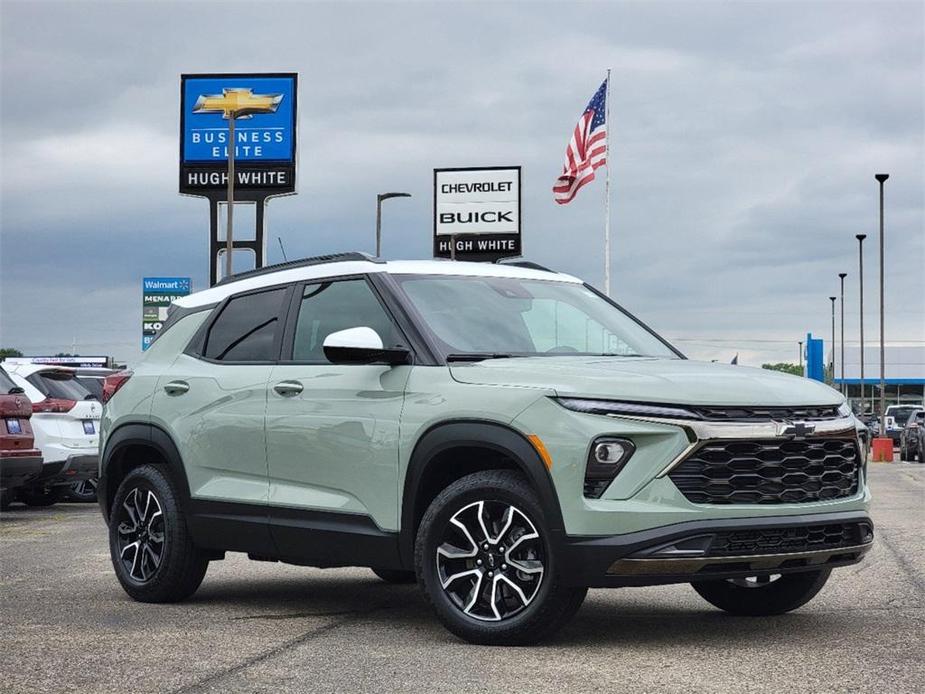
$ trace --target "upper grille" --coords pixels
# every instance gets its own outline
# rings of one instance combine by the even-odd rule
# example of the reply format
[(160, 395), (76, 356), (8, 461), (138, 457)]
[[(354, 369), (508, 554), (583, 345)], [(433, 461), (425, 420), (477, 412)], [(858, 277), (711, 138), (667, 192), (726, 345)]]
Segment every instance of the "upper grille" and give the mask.
[(790, 420), (817, 421), (839, 418), (838, 405), (826, 406), (794, 407), (779, 406), (769, 407), (698, 406), (691, 406), (685, 405), (684, 408), (695, 413), (705, 420), (718, 421), (746, 421), (759, 420), (763, 421), (782, 420)]
[(771, 528), (718, 532), (714, 538), (708, 552), (709, 556), (742, 556), (813, 551), (855, 546), (869, 542), (872, 530), (870, 525), (866, 523), (853, 522), (812, 526), (801, 526), (785, 528)]
[(698, 448), (682, 463), (669, 473), (669, 478), (690, 502), (705, 504), (766, 504), (811, 502), (852, 496), (858, 491), (860, 458), (853, 439), (818, 438), (805, 440), (731, 440), (711, 441)]

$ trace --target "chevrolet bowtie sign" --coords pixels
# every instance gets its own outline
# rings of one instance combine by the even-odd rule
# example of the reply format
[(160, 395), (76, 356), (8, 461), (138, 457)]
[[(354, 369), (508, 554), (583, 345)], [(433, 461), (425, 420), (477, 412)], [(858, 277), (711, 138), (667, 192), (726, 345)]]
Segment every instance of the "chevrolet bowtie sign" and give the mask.
[(434, 257), (454, 257), (461, 260), (493, 261), (501, 258), (521, 256), (521, 167), (434, 169)]
[(229, 148), (229, 118), (236, 118), (234, 150), (236, 199), (252, 199), (254, 191), (266, 195), (280, 195), (295, 192), (297, 93), (297, 76), (293, 73), (274, 74), (182, 75), (181, 83), (180, 193), (207, 196), (227, 187), (227, 168)]

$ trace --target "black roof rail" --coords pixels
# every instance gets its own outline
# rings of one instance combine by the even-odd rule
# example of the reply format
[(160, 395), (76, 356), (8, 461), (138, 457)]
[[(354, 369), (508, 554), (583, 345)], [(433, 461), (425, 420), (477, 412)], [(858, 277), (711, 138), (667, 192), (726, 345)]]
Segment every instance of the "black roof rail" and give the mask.
[(215, 286), (219, 286), (243, 279), (291, 269), (338, 262), (351, 261), (362, 261), (378, 263), (384, 263), (385, 261), (362, 252), (343, 252), (288, 261), (234, 274), (219, 281)]
[(507, 265), (548, 272), (558, 274), (556, 271), (534, 262), (522, 260), (517, 260), (510, 262), (502, 262), (503, 259), (496, 260), (495, 264)]

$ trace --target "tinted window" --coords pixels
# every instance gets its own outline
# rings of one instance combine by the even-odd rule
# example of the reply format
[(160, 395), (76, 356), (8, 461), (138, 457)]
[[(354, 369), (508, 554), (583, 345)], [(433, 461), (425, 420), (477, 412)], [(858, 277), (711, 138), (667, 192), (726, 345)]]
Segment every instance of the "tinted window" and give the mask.
[(77, 379), (81, 385), (83, 385), (89, 392), (93, 394), (100, 400), (102, 396), (103, 386), (103, 381), (101, 378), (97, 378), (84, 376), (78, 376)]
[(93, 398), (88, 390), (80, 384), (71, 372), (61, 372), (48, 371), (44, 372), (36, 372), (25, 378), (44, 395), (48, 398), (71, 400), (81, 400)]
[(279, 312), (286, 289), (278, 289), (269, 291), (241, 296), (230, 300), (209, 330), (204, 350), (204, 357), (217, 360), (253, 362), (258, 361), (273, 361), (278, 357), (274, 348), (279, 328)]
[(370, 327), (379, 335), (386, 347), (394, 346), (398, 338), (393, 323), (365, 280), (358, 279), (315, 284), (305, 286), (297, 320), (293, 350), (293, 360), (328, 363), (323, 352), (323, 340), (331, 333), (354, 327)]
[(6, 373), (6, 372), (0, 369), (0, 394), (6, 394), (10, 393), (12, 389), (17, 389), (19, 388)]

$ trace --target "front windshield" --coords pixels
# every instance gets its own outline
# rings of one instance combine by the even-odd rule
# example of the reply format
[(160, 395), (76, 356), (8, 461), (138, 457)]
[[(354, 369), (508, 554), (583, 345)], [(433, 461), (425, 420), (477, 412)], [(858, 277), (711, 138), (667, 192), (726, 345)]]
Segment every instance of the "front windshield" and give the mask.
[(678, 358), (678, 354), (635, 320), (581, 284), (556, 281), (487, 277), (395, 275), (400, 287), (438, 342), (444, 354), (477, 354), (523, 356), (576, 354)]

